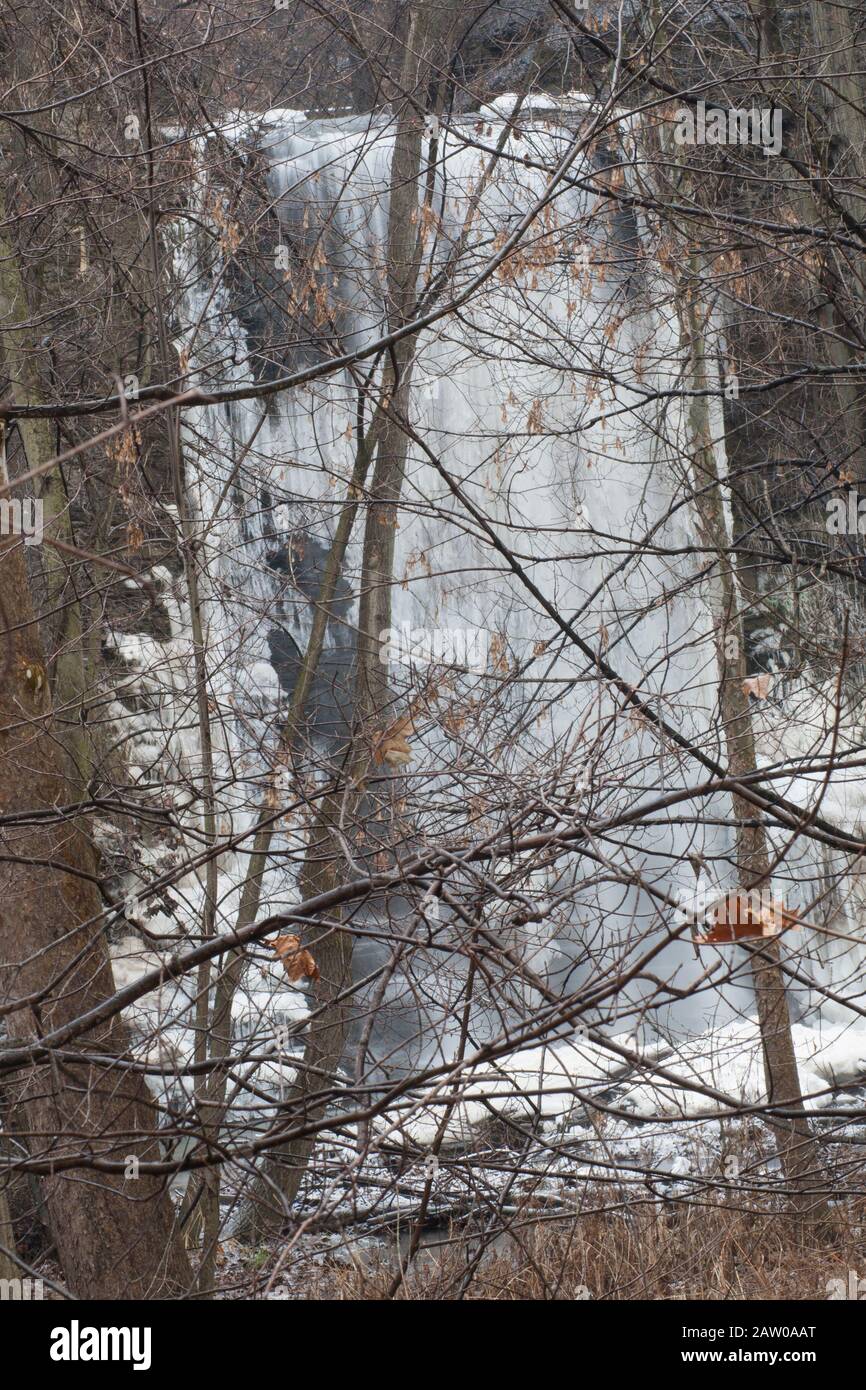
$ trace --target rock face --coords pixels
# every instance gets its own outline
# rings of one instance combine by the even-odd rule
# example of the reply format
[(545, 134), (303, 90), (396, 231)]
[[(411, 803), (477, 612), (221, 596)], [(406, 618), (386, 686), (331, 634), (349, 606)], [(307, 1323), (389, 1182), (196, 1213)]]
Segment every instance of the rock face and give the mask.
[[(471, 109), (476, 100), (496, 93), (531, 86), (533, 90), (560, 92), (586, 82), (599, 64), (599, 49), (593, 41), (562, 21), (547, 0), (511, 0), (502, 4), (491, 4), (486, 0), (469, 0), (464, 9), (449, 71), (443, 74), (441, 86), (447, 89), (447, 105), (454, 113)], [(403, 34), (405, 7), (397, 0), (357, 0), (353, 6), (362, 43), (345, 61), (355, 110), (369, 112), (382, 106), (387, 94), (381, 77), (394, 50), (394, 35)], [(617, 25), (621, 16), (628, 29), (631, 8), (628, 4), (622, 9), (606, 0), (593, 0), (590, 21), (592, 33), (611, 36), (615, 47)], [(578, 19), (587, 19), (590, 11), (580, 2), (572, 8)]]
[[(307, 709), (307, 734), (327, 741), (335, 750), (344, 743), (351, 726), (354, 658), (355, 648), (354, 633), (349, 621), (352, 598), (350, 587), (344, 578), (340, 578), (331, 606), (325, 648), (315, 676)], [(313, 606), (320, 591), (327, 554), (326, 546), (314, 535), (294, 535), (288, 544), (268, 552), (267, 564), (274, 573), (285, 577), (286, 591), (292, 598), (277, 605), (275, 623), (267, 635), (270, 660), (277, 673), (282, 690), (291, 699), (303, 659), (301, 650), (289, 629), (293, 624), (292, 606), (301, 598)]]

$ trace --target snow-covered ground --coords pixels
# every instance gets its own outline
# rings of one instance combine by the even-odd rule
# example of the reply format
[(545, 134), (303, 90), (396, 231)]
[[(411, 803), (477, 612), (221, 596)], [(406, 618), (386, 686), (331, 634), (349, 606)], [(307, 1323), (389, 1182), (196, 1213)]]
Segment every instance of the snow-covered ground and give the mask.
[[(429, 1086), (412, 1091), (377, 1121), (377, 1141), (394, 1141), (423, 1149), (437, 1141), (445, 1147), (467, 1147), (497, 1119), (561, 1128), (577, 1117), (586, 1117), (598, 1103), (619, 1118), (644, 1123), (659, 1119), (735, 1116), (740, 1107), (759, 1107), (767, 1100), (760, 1033), (755, 1019), (743, 1018), (688, 1039), (642, 1046), (632, 1035), (613, 1036), (607, 1045), (578, 1031), (571, 1039), (522, 1048), (491, 1061), (455, 1063)], [(816, 1016), (813, 1024), (794, 1024), (792, 1030), (805, 1106), (814, 1111), (846, 1103), (840, 1092), (866, 1083), (866, 1022), (830, 1023)], [(281, 965), (265, 951), (263, 962), (251, 962), (249, 982), (235, 999), (233, 1025), (237, 1040), (276, 1054), (258, 1078), (263, 1085), (292, 1079), (292, 1068), (277, 1057), (281, 1029), (302, 1024), (308, 1010), (303, 990), (288, 988)], [(192, 997), (172, 983), (152, 992), (136, 1004), (131, 1021), (136, 1039), (153, 1038), (155, 1050), (143, 1052), (150, 1062), (167, 1061), (167, 1073), (183, 1058), (183, 1019)], [(160, 955), (144, 948), (130, 935), (111, 946), (117, 986), (128, 984), (159, 964)], [(862, 1098), (852, 1097), (852, 1104), (860, 1108)]]

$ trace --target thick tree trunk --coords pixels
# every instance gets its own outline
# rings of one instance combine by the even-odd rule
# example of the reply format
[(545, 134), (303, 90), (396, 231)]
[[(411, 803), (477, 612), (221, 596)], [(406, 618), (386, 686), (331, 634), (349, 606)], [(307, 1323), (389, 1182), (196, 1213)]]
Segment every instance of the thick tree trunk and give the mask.
[[(81, 788), (86, 785), (91, 770), (91, 758), (83, 719), (86, 691), (80, 603), (67, 565), (59, 552), (47, 544), (43, 552), (45, 622), (43, 626), (43, 642), (52, 656), (50, 674), (54, 705), (63, 726), (63, 743), (74, 759)], [(14, 248), (9, 238), (0, 230), (0, 360), (9, 384), (8, 389), (13, 403), (40, 404), (42, 396), (38, 374), (23, 331), (14, 325), (28, 323), (30, 308)], [(67, 497), (59, 465), (47, 471), (27, 489), (42, 501), (46, 534), (68, 544), (73, 541)], [(44, 466), (54, 457), (52, 426), (49, 420), (20, 420), (18, 424), (28, 470)], [(5, 202), (0, 192), (0, 226), (6, 218)]]
[[(857, 45), (846, 6), (822, 0), (812, 0), (809, 10), (816, 49), (823, 55), (815, 68), (829, 140), (822, 154), (823, 173), (834, 199), (861, 225), (866, 219), (863, 173), (866, 156), (866, 84), (857, 68)], [(826, 301), (816, 311), (817, 323), (825, 330), (828, 358), (834, 365), (847, 368), (861, 356), (856, 339), (862, 340), (864, 321), (862, 283), (851, 272), (849, 261), (834, 249), (826, 249), (823, 254)], [(862, 391), (858, 383), (843, 376), (835, 385), (846, 427), (846, 464), (859, 483), (866, 483), (866, 448), (864, 444)], [(831, 227), (837, 219), (831, 212), (828, 220)]]
[[(0, 838), (0, 1006), (16, 1006), (6, 1018), (10, 1036), (32, 1040), (75, 1019), (115, 991), (104, 935), (90, 923), (101, 911), (94, 854), (80, 827), (66, 818), (33, 820), (33, 816), (74, 799), (76, 773), (59, 740), (37, 618), (34, 614), (20, 541), (8, 537), (0, 548), (0, 814), (5, 821)], [(136, 1173), (129, 1159), (154, 1160), (160, 1156), (152, 1103), (142, 1077), (123, 1068), (128, 1046), (125, 1028), (118, 1017), (70, 1041), (68, 1049), (79, 1055), (74, 1061), (53, 1058), (13, 1075), (13, 1092), (32, 1158), (47, 1164), (42, 1189), (66, 1284), (78, 1297), (139, 1299), (169, 1297), (188, 1290), (192, 1275), (176, 1232), (171, 1201), (162, 1181)], [(96, 1170), (87, 1160), (111, 1160), (127, 1165), (131, 1176)], [(88, 1053), (108, 1061), (88, 1062)]]
[[(799, 174), (791, 174), (789, 189), (796, 220), (835, 232), (839, 223), (839, 208), (862, 225), (866, 217), (866, 189), (863, 178), (866, 161), (866, 83), (857, 68), (857, 44), (846, 5), (832, 0), (810, 0), (808, 14), (815, 54), (806, 60), (810, 82), (785, 81), (783, 76), (790, 65), (781, 31), (782, 9), (774, 0), (760, 0), (755, 10), (759, 20), (766, 91), (794, 111), (805, 98), (808, 107), (800, 112), (794, 130), (786, 132), (786, 144), (793, 147), (800, 160), (820, 176), (809, 188)], [(852, 272), (850, 254), (818, 240), (814, 246), (821, 262), (820, 283), (811, 313), (829, 363), (846, 370), (860, 358), (864, 331), (864, 298), (860, 277)], [(834, 386), (845, 428), (844, 463), (859, 484), (866, 482), (866, 446), (864, 440), (862, 392), (858, 382), (843, 371)], [(823, 139), (814, 131), (816, 112), (823, 119)]]
[(0, 1280), (8, 1280), (21, 1277), (21, 1271), (15, 1259), (16, 1250), (14, 1233), (6, 1189), (0, 1186)]

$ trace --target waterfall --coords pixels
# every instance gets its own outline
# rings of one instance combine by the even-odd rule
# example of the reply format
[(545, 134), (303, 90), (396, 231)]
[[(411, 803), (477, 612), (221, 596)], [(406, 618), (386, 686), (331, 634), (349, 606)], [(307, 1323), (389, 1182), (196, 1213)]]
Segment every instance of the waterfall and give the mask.
[[(680, 399), (684, 366), (671, 293), (642, 214), (614, 213), (586, 178), (638, 179), (639, 149), (631, 123), (614, 117), (589, 144), (518, 247), (461, 307), (420, 333), (414, 358), (410, 424), (426, 450), (411, 440), (397, 533), (392, 628), (379, 635), (393, 693), (392, 718), (413, 701), (412, 763), (395, 777), (392, 792), (408, 847), (459, 840), (505, 830), (511, 808), (537, 798), (547, 827), (626, 812), (699, 781), (694, 764), (633, 713), (527, 589), (526, 578), (667, 722), (717, 756), (718, 671), (693, 513), (683, 481), (690, 442)], [(292, 783), (279, 761), (279, 732), (310, 632), (313, 603), (381, 371), (364, 390), (370, 358), (332, 372), (267, 398), (205, 406), (186, 413), (185, 448), (201, 525), (221, 831), (249, 832), (273, 769), (289, 801)], [(263, 168), (268, 198), (257, 204), (254, 222), (226, 232), (230, 215), (203, 173), (199, 208), (216, 232), (178, 240), (175, 261), (189, 288), (178, 342), (204, 388), (268, 381), (373, 343), (383, 331), (388, 191), (393, 131), (384, 117), (309, 120), (299, 112), (233, 121), (223, 133), (243, 161)], [(715, 883), (735, 883), (727, 802), (719, 796), (660, 806), (639, 830), (594, 845), (594, 859), (576, 852), (548, 866), (503, 858), (485, 869), (543, 906), (514, 940), (534, 973), (562, 991), (628, 967), (671, 929), (672, 907), (695, 891), (694, 863), (709, 866)], [(550, 172), (592, 111), (531, 112), (513, 129), (494, 108), (428, 133), (430, 203), (421, 213), (422, 281), (447, 300), (472, 283), (546, 185)], [(686, 940), (666, 944), (651, 962), (655, 982), (628, 980), (598, 1011), (610, 1033), (681, 1038), (723, 1028), (753, 1011), (744, 953), (732, 947), (720, 978), (691, 990), (712, 963)], [(419, 949), (411, 972), (394, 974), (370, 1046), (387, 1072), (453, 1050), (462, 967)], [(310, 708), (302, 766), (313, 789), (339, 764), (349, 726), (363, 528), (359, 522), (349, 544)], [(362, 932), (354, 967), (363, 979), (389, 958), (388, 929), (415, 931), (425, 912), (408, 893), (352, 917)], [(263, 912), (296, 903), (304, 818), (288, 816), (275, 837), (262, 892)], [(232, 927), (249, 858), (243, 848), (221, 859), (218, 927)], [(174, 681), (172, 727), (192, 722), (192, 698)], [(475, 1037), (489, 1036), (502, 1022), (493, 1000), (480, 1004)], [(453, 486), (515, 555), (521, 575), (511, 569)], [(192, 875), (184, 884), (184, 910), (194, 922), (202, 887)], [(197, 777), (195, 748), (174, 751)], [(496, 928), (504, 906), (493, 897), (486, 921)], [(505, 157), (488, 174), (498, 144)]]

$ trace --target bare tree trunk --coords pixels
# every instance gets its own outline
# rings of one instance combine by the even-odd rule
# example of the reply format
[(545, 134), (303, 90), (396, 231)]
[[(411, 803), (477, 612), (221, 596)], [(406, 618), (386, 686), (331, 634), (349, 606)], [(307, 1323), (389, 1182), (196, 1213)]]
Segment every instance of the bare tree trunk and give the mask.
[[(372, 456), (381, 427), (382, 415), (378, 410), (366, 432), (359, 438), (353, 475), (325, 567), (315, 608), (309, 641), (293, 694), (282, 737), (282, 747), (290, 762), (294, 754), (311, 686), (319, 663), (336, 588)], [(231, 953), (216, 980), (209, 1040), (210, 1061), (223, 1063), (231, 1050), (232, 1003), (243, 973), (246, 957), (243, 948)], [(236, 924), (237, 932), (252, 924), (258, 912), (268, 853), (273, 838), (275, 805), (272, 796), (267, 796), (258, 817), (249, 866), (243, 886)], [(190, 1211), (200, 1203), (204, 1209), (204, 1229), (212, 1230), (219, 1217), (220, 1169), (214, 1168), (211, 1175), (189, 1184), (183, 1210)], [(201, 1103), (205, 1117), (205, 1137), (215, 1141), (225, 1114), (226, 1073), (219, 1065), (210, 1073)]]
[[(715, 620), (720, 680), (719, 700), (729, 771), (738, 780), (755, 773), (756, 753), (748, 696), (743, 683), (746, 677), (745, 648), (736, 579), (709, 412), (707, 395), (696, 394), (691, 400), (689, 426), (696, 510), (703, 544), (717, 550), (718, 597)], [(778, 939), (768, 938), (758, 946), (748, 946), (762, 1044), (766, 1089), (770, 1105), (802, 1112), (791, 1120), (767, 1118), (776, 1136), (786, 1182), (797, 1192), (796, 1210), (814, 1215), (825, 1212), (826, 1202), (808, 1195), (808, 1189), (821, 1183), (818, 1149), (802, 1107), (802, 1096)], [(764, 826), (754, 824), (754, 806), (734, 793), (732, 800), (737, 825), (737, 859), (742, 890), (768, 888), (772, 871)], [(709, 387), (701, 309), (697, 302), (697, 269), (692, 265), (692, 282), (685, 288), (683, 317), (695, 391), (706, 391)]]
[(6, 1188), (0, 1186), (0, 1280), (8, 1280), (20, 1277), (20, 1271), (15, 1259), (15, 1241)]
[[(819, 72), (828, 74), (823, 80), (823, 113), (830, 138), (822, 152), (823, 175), (834, 198), (859, 223), (866, 221), (866, 200), (863, 195), (863, 172), (866, 159), (866, 86), (861, 75), (848, 71), (857, 48), (846, 6), (821, 0), (811, 0), (810, 13), (815, 46), (823, 55)], [(825, 329), (828, 357), (835, 366), (848, 367), (862, 355), (864, 325), (862, 280), (851, 273), (851, 266), (835, 248), (826, 248), (822, 255), (827, 298), (816, 314), (819, 325)], [(854, 380), (844, 376), (836, 385), (850, 451), (846, 460), (857, 481), (866, 483), (866, 449), (863, 426), (862, 390)], [(853, 182), (856, 194), (845, 189)], [(831, 223), (839, 219), (831, 215)]]
[[(57, 717), (63, 725), (64, 744), (74, 758), (82, 788), (90, 776), (91, 761), (82, 716), (86, 689), (80, 604), (67, 567), (60, 553), (47, 544), (43, 551), (47, 622), (42, 626), (51, 633), (52, 658), (50, 678)], [(0, 356), (14, 404), (40, 404), (42, 394), (32, 355), (26, 348), (24, 329), (15, 329), (14, 324), (26, 324), (31, 314), (15, 251), (8, 237), (0, 230), (0, 324), (4, 325), (0, 341)], [(73, 540), (62, 473), (58, 465), (44, 473), (32, 486), (43, 505), (46, 533), (68, 544)], [(20, 420), (17, 427), (23, 444), (28, 469), (40, 468), (54, 457), (52, 426), (49, 420)], [(7, 219), (4, 201), (0, 192), (0, 225)]]
[[(363, 788), (369, 772), (371, 738), (377, 726), (389, 722), (387, 672), (380, 658), (381, 632), (390, 626), (395, 529), (409, 443), (400, 423), (408, 409), (415, 336), (408, 336), (396, 343), (381, 391), (387, 402), (368, 501), (361, 572), (354, 735), (346, 786), (337, 786), (324, 798), (314, 826), (301, 883), (301, 901), (338, 884), (344, 871), (344, 853), (337, 830), (348, 835), (364, 800)], [(435, 11), (419, 4), (413, 8), (394, 100), (398, 113), (391, 169), (387, 249), (387, 312), (389, 329), (398, 330), (409, 320), (415, 305), (421, 254), (418, 215), (418, 190), (422, 164), (423, 120), (432, 73), (448, 49), (447, 36), (458, 10), (457, 4)], [(315, 1124), (322, 1116), (345, 1045), (352, 1010), (344, 994), (351, 981), (352, 938), (336, 924), (315, 933), (308, 943), (321, 973), (302, 1064), (291, 1099), (293, 1124)], [(296, 1197), (315, 1141), (305, 1136), (282, 1146), (267, 1165), (269, 1182), (259, 1185), (241, 1220), (239, 1231), (246, 1236), (281, 1223), (284, 1213), (273, 1206), (273, 1186), (277, 1188), (287, 1209)]]
[[(17, 1005), (8, 1017), (9, 1034), (29, 1041), (72, 1021), (115, 991), (103, 933), (89, 924), (101, 913), (95, 856), (80, 827), (65, 817), (33, 820), (33, 812), (65, 804), (76, 775), (59, 739), (36, 615), (33, 610), (21, 544), (9, 537), (0, 551), (0, 763), (0, 813), (5, 819), (21, 812), (21, 821), (5, 825), (0, 864), (0, 1004)], [(171, 1201), (162, 1180), (136, 1173), (136, 1163), (161, 1158), (152, 1104), (142, 1076), (123, 1067), (129, 1049), (123, 1022), (117, 1017), (71, 1040), (64, 1059), (54, 1056), (13, 1077), (17, 1104), (32, 1158), (44, 1163), (43, 1190), (54, 1239), (68, 1287), (80, 1297), (146, 1299), (172, 1296), (187, 1291), (192, 1277), (175, 1226)], [(128, 1174), (95, 1170), (92, 1163), (107, 1160), (124, 1165)]]
[[(822, 0), (809, 0), (808, 17), (817, 57), (808, 84), (793, 83), (776, 90), (787, 67), (777, 0), (760, 0), (757, 9), (761, 34), (762, 60), (768, 69), (766, 88), (795, 109), (803, 89), (811, 111), (823, 117), (825, 138), (816, 151), (816, 136), (806, 138), (807, 114), (801, 111), (797, 130), (786, 137), (804, 164), (819, 171), (820, 181), (812, 180), (812, 193), (799, 175), (794, 174), (789, 185), (796, 217), (806, 225), (826, 220), (831, 231), (839, 224), (839, 207), (861, 224), (866, 220), (866, 204), (862, 182), (866, 161), (866, 86), (860, 73), (849, 71), (857, 47), (846, 6)], [(822, 338), (828, 361), (835, 366), (847, 369), (862, 356), (864, 325), (862, 281), (840, 250), (819, 240), (815, 248), (821, 264), (821, 294), (811, 313)], [(866, 445), (864, 441), (862, 394), (858, 383), (845, 373), (834, 383), (847, 443), (846, 463), (858, 482), (866, 482)]]

